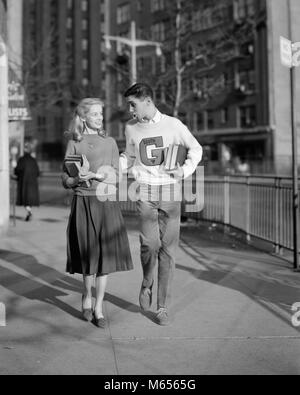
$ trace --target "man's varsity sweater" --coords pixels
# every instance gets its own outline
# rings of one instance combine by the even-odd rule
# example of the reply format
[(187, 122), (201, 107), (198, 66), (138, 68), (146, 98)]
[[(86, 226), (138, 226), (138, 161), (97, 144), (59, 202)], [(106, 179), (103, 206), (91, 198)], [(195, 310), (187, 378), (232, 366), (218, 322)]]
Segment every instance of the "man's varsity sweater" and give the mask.
[(127, 170), (131, 170), (136, 180), (141, 184), (156, 185), (166, 185), (175, 184), (177, 181), (165, 172), (162, 165), (164, 156), (164, 149), (169, 147), (170, 144), (180, 144), (185, 146), (188, 150), (188, 154), (187, 159), (183, 166), (184, 178), (186, 178), (193, 174), (202, 158), (202, 147), (184, 124), (176, 118), (162, 114), (161, 120), (156, 123), (141, 123), (136, 120), (131, 120), (126, 126), (125, 134), (126, 136), (126, 152), (121, 154), (120, 161), (123, 172)]

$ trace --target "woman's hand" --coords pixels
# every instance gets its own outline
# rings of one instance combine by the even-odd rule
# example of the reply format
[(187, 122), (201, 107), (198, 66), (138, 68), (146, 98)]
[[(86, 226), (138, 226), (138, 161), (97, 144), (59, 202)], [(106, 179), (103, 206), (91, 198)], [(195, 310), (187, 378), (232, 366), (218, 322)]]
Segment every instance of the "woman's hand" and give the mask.
[(95, 177), (95, 173), (89, 171), (90, 167), (90, 165), (85, 155), (82, 155), (83, 161), (78, 174), (79, 178), (79, 182), (85, 182), (91, 180)]
[(94, 179), (96, 175), (95, 174), (95, 173), (89, 171), (86, 173), (82, 173), (80, 170), (79, 175), (79, 182), (83, 182), (88, 181)]
[(90, 165), (87, 159), (86, 155), (82, 155), (83, 161), (82, 165), (81, 166), (81, 170), (82, 174), (86, 174), (88, 173), (90, 169)]
[(96, 173), (96, 174), (92, 172), (88, 172), (87, 174), (80, 174), (79, 178), (79, 182), (83, 182), (91, 180), (95, 180), (99, 182), (101, 182), (107, 178), (107, 176), (105, 174), (101, 173)]

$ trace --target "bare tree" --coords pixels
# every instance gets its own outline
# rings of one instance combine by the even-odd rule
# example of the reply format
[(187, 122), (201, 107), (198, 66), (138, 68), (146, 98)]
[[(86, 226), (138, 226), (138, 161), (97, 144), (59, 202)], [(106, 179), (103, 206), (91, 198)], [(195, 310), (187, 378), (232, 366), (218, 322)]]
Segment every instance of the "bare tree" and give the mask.
[(19, 75), (22, 75), (22, 83), (27, 96), (31, 111), (33, 115), (52, 109), (57, 106), (61, 108), (63, 103), (65, 111), (71, 110), (77, 101), (86, 95), (98, 94), (97, 88), (89, 84), (83, 86), (74, 81), (73, 76), (74, 59), (70, 53), (66, 53), (63, 61), (57, 57), (58, 50), (57, 46), (58, 40), (56, 29), (52, 28), (41, 44), (39, 48), (33, 48), (34, 42), (27, 44), (26, 50), (22, 60), (22, 64), (11, 63), (12, 69), (17, 70)]
[[(241, 47), (254, 37), (255, 25), (254, 18), (246, 18), (233, 24), (234, 0), (226, 0), (222, 2), (214, 0), (203, 0), (199, 1), (189, 0), (174, 0), (169, 2), (168, 23), (167, 28), (168, 34), (164, 43), (164, 50), (166, 54), (167, 62), (166, 72), (162, 74), (156, 82), (156, 86), (163, 86), (174, 116), (178, 116), (184, 102), (198, 100), (204, 107), (211, 98), (225, 91), (227, 87), (233, 83), (233, 79), (225, 81), (224, 73), (221, 66), (241, 55)], [(206, 23), (211, 32), (201, 34), (196, 30), (198, 26)], [(201, 86), (202, 76), (213, 75), (209, 82)]]

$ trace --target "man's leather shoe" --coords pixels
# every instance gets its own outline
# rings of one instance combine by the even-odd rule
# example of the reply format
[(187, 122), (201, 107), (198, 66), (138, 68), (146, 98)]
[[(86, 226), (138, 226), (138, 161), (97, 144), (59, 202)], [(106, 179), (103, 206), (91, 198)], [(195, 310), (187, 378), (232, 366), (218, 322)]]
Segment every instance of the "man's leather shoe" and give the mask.
[(156, 318), (157, 323), (162, 326), (166, 326), (170, 324), (168, 313), (166, 308), (160, 308), (157, 313)]

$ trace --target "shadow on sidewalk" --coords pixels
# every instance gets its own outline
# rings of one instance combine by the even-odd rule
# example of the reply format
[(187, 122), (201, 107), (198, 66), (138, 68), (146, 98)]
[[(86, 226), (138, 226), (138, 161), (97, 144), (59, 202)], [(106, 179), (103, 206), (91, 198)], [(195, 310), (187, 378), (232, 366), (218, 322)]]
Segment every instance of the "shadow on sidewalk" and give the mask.
[(154, 312), (150, 311), (142, 311), (139, 305), (134, 304), (125, 300), (110, 294), (111, 293), (107, 293), (105, 294), (105, 298), (104, 300), (109, 302), (113, 304), (122, 309), (132, 313), (141, 314), (149, 320), (156, 323), (156, 315)]
[(104, 300), (109, 302), (120, 308), (129, 312), (136, 313), (140, 313), (140, 307), (137, 305), (132, 303), (106, 292)]
[(287, 317), (287, 310), (290, 314), (290, 308), (299, 298), (300, 294), (298, 282), (298, 278), (292, 281), (291, 277), (286, 278), (279, 274), (273, 273), (274, 265), (270, 263), (270, 274), (265, 270), (267, 262), (265, 257), (255, 256), (255, 263), (265, 265), (264, 270), (259, 270), (247, 266), (247, 262), (253, 262), (253, 258), (246, 251), (244, 255), (239, 251), (231, 250), (210, 252), (211, 247), (208, 247), (204, 242), (202, 246), (196, 247), (186, 239), (181, 240), (180, 248), (196, 262), (201, 265), (202, 269), (195, 269), (178, 263), (175, 267), (179, 270), (185, 271), (193, 275), (196, 279), (211, 283), (240, 292), (277, 317), (290, 326), (290, 321)]
[[(0, 250), (0, 260), (8, 262), (25, 271), (31, 276), (37, 278), (43, 282), (27, 277), (0, 265), (1, 276), (0, 277), (0, 285), (4, 287), (17, 295), (33, 300), (38, 300), (55, 306), (72, 316), (81, 320), (81, 311), (77, 311), (57, 298), (69, 296), (69, 292), (82, 294), (82, 281), (77, 280), (70, 276), (64, 274), (48, 266), (39, 263), (34, 256), (6, 250)], [(106, 292), (105, 300), (124, 310), (134, 313), (141, 313), (140, 307), (116, 296)], [(148, 313), (146, 316), (151, 319)]]
[(13, 264), (33, 276), (36, 277), (52, 286), (60, 288), (69, 291), (81, 293), (82, 291), (82, 283), (75, 279), (70, 276), (65, 275), (49, 266), (44, 265), (38, 262), (34, 256), (17, 252), (4, 250), (0, 250), (0, 259), (8, 262)]
[[(0, 265), (1, 276), (0, 279), (0, 285), (12, 292), (16, 295), (32, 300), (40, 301), (57, 307), (66, 313), (76, 318), (81, 318), (81, 313), (60, 300), (59, 298), (68, 296), (68, 294), (64, 292), (46, 285), (40, 282), (24, 276)], [(12, 312), (8, 305), (8, 313), (12, 313)]]

